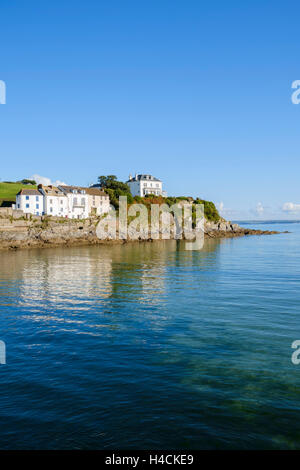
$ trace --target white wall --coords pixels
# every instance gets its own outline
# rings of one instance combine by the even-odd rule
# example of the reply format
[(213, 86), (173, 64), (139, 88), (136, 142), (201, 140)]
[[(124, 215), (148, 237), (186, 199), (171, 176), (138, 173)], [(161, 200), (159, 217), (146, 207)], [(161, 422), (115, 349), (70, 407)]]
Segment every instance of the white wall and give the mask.
[(21, 210), (25, 213), (29, 213), (35, 215), (43, 215), (44, 211), (44, 199), (42, 194), (38, 195), (17, 195), (16, 198), (16, 208), (17, 210)]
[(148, 180), (144, 181), (145, 180), (141, 181), (141, 191), (143, 195), (148, 194), (150, 194), (161, 195), (162, 191), (162, 182), (152, 181)]
[(142, 196), (141, 190), (140, 183), (139, 181), (131, 181), (127, 183), (130, 189), (131, 193), (133, 197), (136, 196)]
[(65, 217), (68, 216), (68, 198), (65, 196), (56, 196), (48, 195), (44, 197), (45, 203), (45, 214), (55, 216), (61, 217)]
[(67, 193), (68, 203), (68, 217), (70, 218), (74, 218), (81, 219), (88, 218), (89, 214), (88, 196), (87, 194), (75, 193)]
[(109, 196), (99, 196), (95, 195), (95, 196), (89, 194), (88, 197), (88, 201), (89, 209), (88, 211), (90, 216), (92, 213), (93, 209), (96, 210), (96, 215), (101, 215), (105, 213), (108, 213), (110, 209), (110, 205)]
[(134, 181), (136, 180), (126, 183), (129, 185), (132, 196), (139, 196), (144, 197), (145, 194), (152, 194), (161, 195), (162, 193), (162, 182), (148, 180)]

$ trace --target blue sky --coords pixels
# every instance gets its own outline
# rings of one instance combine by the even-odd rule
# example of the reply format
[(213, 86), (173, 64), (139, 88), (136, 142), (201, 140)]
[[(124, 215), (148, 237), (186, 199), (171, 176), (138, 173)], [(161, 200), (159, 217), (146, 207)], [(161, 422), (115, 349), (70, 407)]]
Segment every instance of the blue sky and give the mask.
[(151, 173), (162, 179), (169, 194), (199, 196), (220, 204), (224, 215), (229, 218), (300, 218), (300, 201), (299, 186), (300, 164), (299, 152), (300, 107), (291, 103), (292, 81), (300, 79), (299, 54), (300, 7), (292, 1), (176, 1), (53, 0), (49, 2), (33, 1), (1, 0), (0, 58), (0, 79), (5, 81), (7, 88), (7, 103), (0, 106), (0, 130), (1, 180), (15, 180), (37, 174), (56, 180), (83, 185), (96, 181), (98, 174), (115, 174), (122, 180), (127, 179), (129, 173)]

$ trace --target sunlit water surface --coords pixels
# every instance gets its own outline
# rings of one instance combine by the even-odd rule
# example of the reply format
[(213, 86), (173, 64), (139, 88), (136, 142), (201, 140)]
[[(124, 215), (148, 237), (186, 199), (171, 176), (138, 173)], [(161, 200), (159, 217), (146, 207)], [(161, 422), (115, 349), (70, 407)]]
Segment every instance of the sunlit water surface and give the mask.
[(109, 449), (113, 448), (126, 449), (300, 449), (300, 366), (293, 365), (291, 343), (300, 338), (300, 253), (300, 224), (274, 225), (258, 228), (290, 230), (290, 234), (207, 241), (203, 251), (185, 251), (184, 246), (172, 241), (109, 247), (60, 248), (0, 253), (0, 339), (6, 342), (8, 364), (0, 366), (0, 449)]

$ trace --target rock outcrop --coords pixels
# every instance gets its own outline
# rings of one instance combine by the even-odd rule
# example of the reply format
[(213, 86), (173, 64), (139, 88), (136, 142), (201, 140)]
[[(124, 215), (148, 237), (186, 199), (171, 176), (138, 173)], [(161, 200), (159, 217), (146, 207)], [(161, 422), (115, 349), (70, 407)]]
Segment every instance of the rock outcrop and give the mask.
[[(108, 244), (132, 242), (137, 240), (127, 240), (119, 239), (118, 234), (115, 240), (102, 240), (97, 237), (96, 228), (99, 219), (95, 218), (91, 218), (83, 220), (67, 219), (52, 217), (39, 217), (17, 213), (5, 213), (1, 210), (0, 217), (0, 249), (12, 249), (36, 247), (58, 246), (63, 245), (68, 246), (84, 244)], [(238, 224), (233, 224), (222, 219), (220, 222), (205, 221), (204, 230), (205, 236), (213, 238), (230, 237), (249, 235), (273, 234), (279, 232), (270, 232), (255, 230), (241, 228)], [(150, 233), (145, 241), (152, 241)]]

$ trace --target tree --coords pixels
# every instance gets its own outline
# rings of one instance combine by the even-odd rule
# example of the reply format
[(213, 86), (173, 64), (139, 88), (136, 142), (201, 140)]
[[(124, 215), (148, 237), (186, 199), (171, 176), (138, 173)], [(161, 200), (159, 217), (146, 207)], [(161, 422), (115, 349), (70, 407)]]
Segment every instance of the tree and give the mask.
[(117, 180), (117, 177), (114, 175), (102, 176), (104, 175), (98, 177), (98, 180), (101, 186), (107, 193), (109, 195), (111, 204), (116, 208), (120, 207), (119, 206), (119, 196), (127, 196), (127, 201), (129, 205), (133, 202), (133, 198), (131, 194), (129, 186), (127, 184)]
[(112, 187), (112, 186), (116, 181), (117, 183), (117, 177), (114, 175), (112, 175), (104, 176), (103, 175), (98, 177), (98, 180), (102, 188), (108, 188)]
[(24, 180), (21, 180), (21, 183), (25, 185), (27, 184), (30, 185), (35, 185), (37, 184), (35, 180), (26, 179), (22, 179)]

